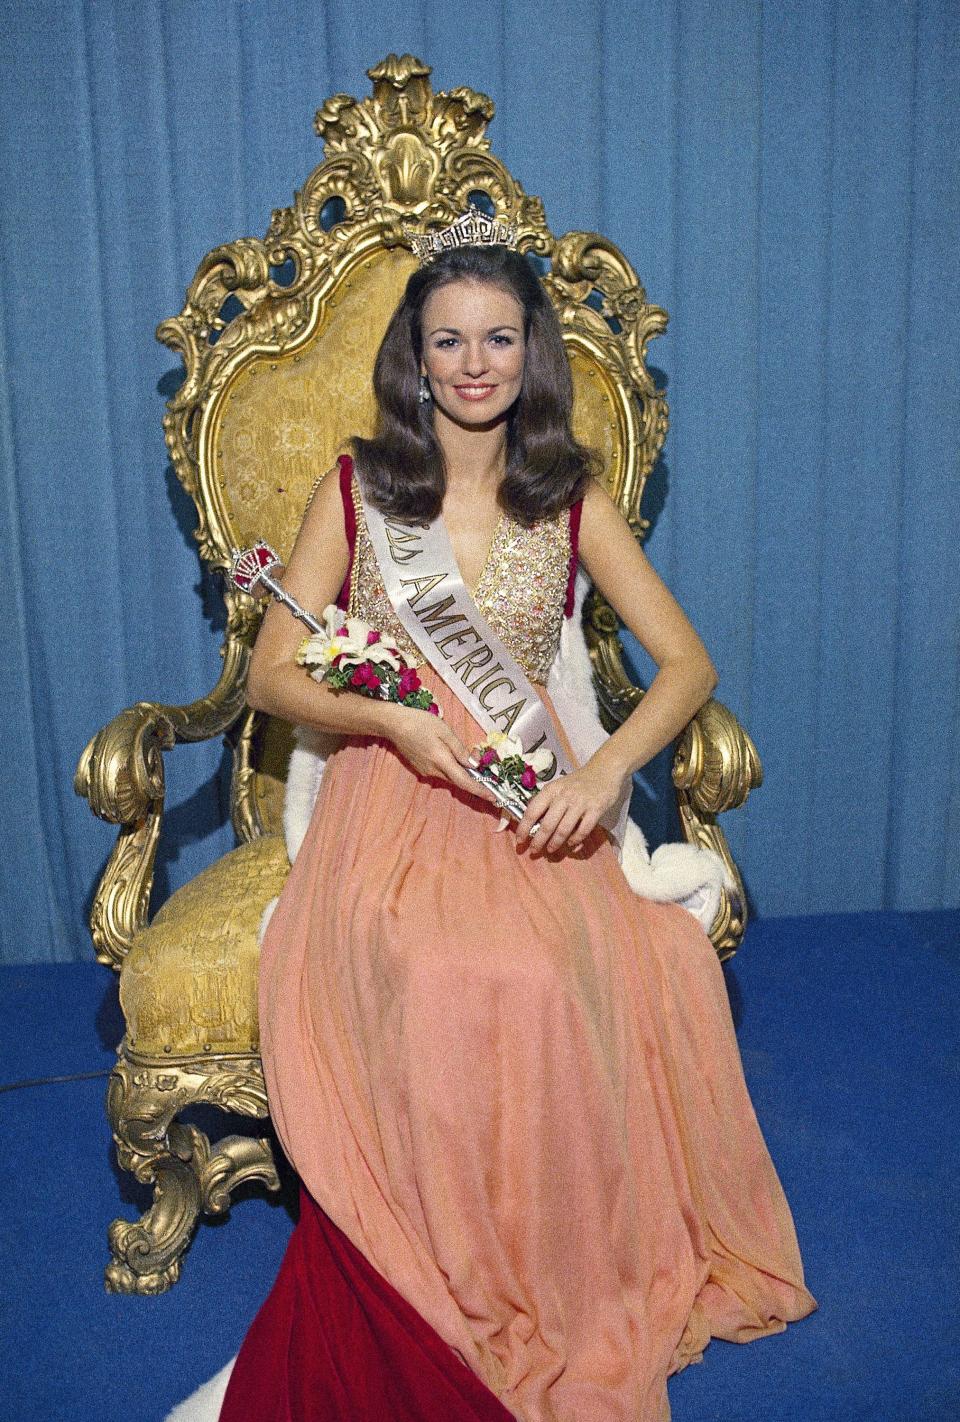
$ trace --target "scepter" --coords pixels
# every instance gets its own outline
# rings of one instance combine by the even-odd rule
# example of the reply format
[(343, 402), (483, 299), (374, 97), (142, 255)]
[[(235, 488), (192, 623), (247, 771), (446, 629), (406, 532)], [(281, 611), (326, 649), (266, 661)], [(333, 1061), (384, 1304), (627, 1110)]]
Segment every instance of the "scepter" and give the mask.
[(299, 604), (272, 575), (272, 570), (281, 563), (279, 556), (271, 546), (261, 539), (250, 548), (243, 550), (233, 549), (228, 576), (231, 583), (240, 591), (253, 595), (261, 584), (272, 597), (283, 605), (314, 634), (323, 632), (323, 625)]
[[(233, 549), (227, 576), (232, 585), (240, 591), (255, 596), (260, 586), (286, 608), (314, 634), (325, 631), (323, 625), (300, 605), (294, 597), (284, 590), (281, 583), (273, 576), (273, 569), (282, 563), (274, 548), (260, 540), (245, 550)], [(526, 804), (481, 769), (468, 765), (463, 767), (471, 777), (492, 791), (498, 803), (516, 820), (522, 819)], [(530, 829), (533, 834), (539, 827), (539, 822)]]

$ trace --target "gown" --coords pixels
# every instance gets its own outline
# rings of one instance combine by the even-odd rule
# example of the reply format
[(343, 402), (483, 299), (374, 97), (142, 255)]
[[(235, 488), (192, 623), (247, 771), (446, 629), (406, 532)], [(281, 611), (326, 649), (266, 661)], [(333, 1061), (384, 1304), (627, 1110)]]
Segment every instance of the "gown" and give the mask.
[[(385, 737), (345, 736), (326, 764), (308, 830), (263, 937), (259, 985), (261, 1049), (272, 1120), (301, 1183), (301, 1212), (278, 1277), (241, 1347), (220, 1412), (223, 1422), (668, 1422), (667, 1377), (700, 1358), (711, 1337), (742, 1343), (781, 1331), (818, 1307), (805, 1282), (794, 1222), (746, 1088), (721, 966), (708, 936), (685, 907), (637, 897), (626, 880), (607, 829), (597, 825), (578, 855), (561, 850), (532, 859), (492, 805), (411, 767)], [(579, 505), (528, 529), (503, 514), (474, 595), (541, 695), (573, 764), (578, 763), (544, 685), (575, 574)], [(349, 459), (340, 464), (351, 566), (338, 604), (393, 635), (468, 748), (484, 734), (465, 707), (405, 635), (380, 582)]]

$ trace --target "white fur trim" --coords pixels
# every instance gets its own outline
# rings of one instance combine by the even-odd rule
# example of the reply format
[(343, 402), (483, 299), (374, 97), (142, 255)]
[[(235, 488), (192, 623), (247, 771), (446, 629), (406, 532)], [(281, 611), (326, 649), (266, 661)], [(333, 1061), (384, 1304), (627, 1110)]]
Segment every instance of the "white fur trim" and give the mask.
[(677, 902), (695, 916), (708, 933), (719, 911), (723, 887), (733, 890), (734, 882), (722, 858), (712, 850), (682, 842), (667, 843), (659, 846), (650, 857), (641, 835), (633, 833), (637, 828), (631, 819), (627, 825), (621, 861), (621, 867), (632, 889), (640, 896), (663, 902)]
[(164, 1422), (219, 1422), (219, 1417), (229, 1379), (236, 1361), (235, 1356), (216, 1374), (182, 1402), (174, 1407), (164, 1418)]
[[(582, 626), (583, 603), (591, 584), (582, 567), (578, 567), (575, 581), (573, 614), (563, 619), (558, 650), (548, 673), (547, 691), (570, 741), (576, 760), (583, 765), (608, 738), (598, 714), (593, 684), (592, 665)], [(620, 854), (626, 832), (633, 781), (628, 777), (617, 800), (600, 821), (610, 831)], [(646, 849), (642, 831), (636, 826), (636, 832)]]
[(296, 857), (306, 833), (318, 793), (326, 761), (344, 738), (341, 733), (298, 725), (295, 729), (295, 745), (291, 756), (286, 784), (283, 817), (284, 832), (288, 854), (291, 864)]
[[(635, 894), (655, 900), (682, 904), (708, 932), (719, 910), (722, 887), (734, 888), (734, 882), (722, 857), (712, 850), (682, 842), (660, 845), (651, 856), (642, 830), (628, 815), (633, 781), (628, 779), (619, 801), (603, 819), (617, 846), (623, 872)], [(558, 652), (548, 675), (547, 688), (579, 762), (584, 763), (607, 738), (597, 710), (590, 657), (582, 627), (582, 608), (590, 583), (582, 565), (577, 569), (573, 615), (564, 619)]]
[(262, 944), (264, 936), (275, 909), (279, 901), (279, 896), (275, 896), (266, 905), (263, 911), (260, 922), (257, 935), (258, 943)]

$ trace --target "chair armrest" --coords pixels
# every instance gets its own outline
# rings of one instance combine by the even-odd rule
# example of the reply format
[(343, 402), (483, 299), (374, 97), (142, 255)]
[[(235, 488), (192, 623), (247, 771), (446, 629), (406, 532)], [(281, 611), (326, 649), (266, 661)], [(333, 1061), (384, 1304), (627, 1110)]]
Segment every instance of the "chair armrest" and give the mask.
[(225, 733), (243, 710), (245, 678), (249, 650), (240, 643), (228, 641), (222, 674), (215, 688), (206, 696), (181, 707), (141, 701), (118, 714), (92, 738), (81, 755), (74, 778), (74, 791), (87, 800), (94, 815), (122, 827), (93, 900), (90, 927), (98, 960), (118, 969), (136, 936), (146, 925), (165, 794), (163, 753), (179, 741), (200, 742)]
[(676, 789), (688, 792), (691, 804), (700, 814), (713, 815), (741, 806), (746, 800), (750, 790), (762, 784), (762, 770), (758, 754), (751, 739), (732, 713), (723, 703), (711, 698), (700, 709), (682, 733), (678, 742), (673, 764), (672, 776)]
[(754, 743), (727, 706), (711, 698), (702, 706), (680, 736), (674, 756), (672, 774), (683, 833), (688, 842), (717, 851), (728, 867), (734, 887), (724, 890), (720, 910), (709, 934), (722, 961), (732, 955), (742, 942), (747, 922), (746, 891), (722, 829), (716, 823), (716, 815), (744, 804), (751, 790), (762, 784), (762, 767)]

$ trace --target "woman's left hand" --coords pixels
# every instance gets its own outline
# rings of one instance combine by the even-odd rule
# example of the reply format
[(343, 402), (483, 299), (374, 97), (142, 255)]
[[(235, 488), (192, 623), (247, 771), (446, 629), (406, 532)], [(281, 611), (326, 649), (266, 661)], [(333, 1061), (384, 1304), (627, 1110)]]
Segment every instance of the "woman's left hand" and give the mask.
[[(560, 776), (549, 782), (531, 798), (516, 828), (518, 849), (524, 847), (529, 839), (531, 856), (538, 857), (544, 853), (558, 851), (565, 843), (570, 851), (576, 851), (592, 832), (603, 815), (617, 800), (622, 790), (623, 778), (612, 766), (599, 762), (596, 755), (584, 765), (565, 776)], [(537, 821), (541, 826), (531, 838), (530, 830)]]

